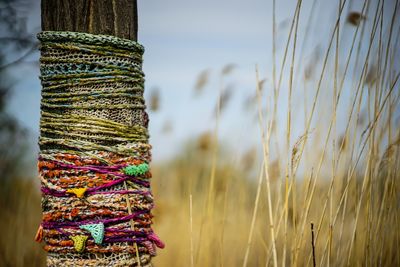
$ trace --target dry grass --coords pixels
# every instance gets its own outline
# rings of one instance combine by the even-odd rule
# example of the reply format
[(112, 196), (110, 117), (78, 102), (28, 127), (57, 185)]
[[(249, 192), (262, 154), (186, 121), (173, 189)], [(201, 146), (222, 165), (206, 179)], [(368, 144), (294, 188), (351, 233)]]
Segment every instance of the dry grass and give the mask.
[(5, 178), (2, 182), (0, 204), (1, 209), (0, 218), (0, 230), (2, 228), (0, 242), (0, 266), (44, 266), (44, 254), (40, 246), (34, 240), (35, 234), (41, 218), (39, 187), (37, 183), (33, 182), (33, 179), (26, 179), (14, 176), (14, 180), (9, 180)]
[[(202, 149), (193, 144), (177, 158), (155, 169), (155, 189), (158, 200), (156, 227), (169, 246), (156, 260), (157, 266), (308, 266), (398, 266), (400, 262), (397, 248), (400, 243), (399, 204), (399, 145), (400, 131), (397, 119), (399, 112), (399, 70), (396, 63), (399, 35), (398, 2), (364, 2), (353, 12), (346, 1), (337, 1), (337, 18), (332, 24), (332, 31), (321, 35), (328, 41), (308, 64), (302, 64), (304, 59), (303, 51), (308, 32), (297, 30), (301, 24), (302, 1), (297, 1), (283, 54), (277, 56), (275, 40), (275, 13), (273, 13), (273, 67), (271, 83), (262, 91), (265, 79), (261, 80), (257, 69), (255, 79), (256, 97), (244, 104), (256, 106), (260, 135), (258, 150), (249, 150), (241, 159), (237, 153), (221, 152), (221, 144), (212, 142), (219, 132), (218, 111), (214, 135), (205, 146), (204, 135), (199, 138)], [(274, 125), (286, 114), (286, 125), (283, 131)], [(221, 108), (219, 95), (216, 106)], [(286, 97), (282, 101), (282, 91)], [(312, 238), (311, 223), (314, 229)], [(348, 40), (343, 42), (344, 34)], [(286, 109), (281, 106), (286, 102)]]

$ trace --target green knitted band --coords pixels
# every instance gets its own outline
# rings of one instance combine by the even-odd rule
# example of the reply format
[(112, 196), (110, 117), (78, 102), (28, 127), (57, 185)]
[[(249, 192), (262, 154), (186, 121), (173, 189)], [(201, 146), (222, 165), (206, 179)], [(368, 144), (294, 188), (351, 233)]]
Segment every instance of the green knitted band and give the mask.
[(126, 39), (113, 36), (105, 35), (92, 34), (88, 33), (75, 32), (53, 31), (45, 31), (38, 33), (37, 38), (42, 42), (77, 42), (87, 44), (93, 44), (107, 46), (111, 46), (116, 48), (127, 49), (132, 50), (143, 55), (144, 51), (144, 47), (138, 43), (134, 41)]

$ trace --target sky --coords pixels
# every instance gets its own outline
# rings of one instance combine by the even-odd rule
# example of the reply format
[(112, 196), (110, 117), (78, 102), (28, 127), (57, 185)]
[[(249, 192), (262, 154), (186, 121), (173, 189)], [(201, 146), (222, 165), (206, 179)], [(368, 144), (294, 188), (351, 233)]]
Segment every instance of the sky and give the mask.
[[(138, 41), (146, 48), (143, 67), (146, 77), (146, 98), (149, 103), (151, 94), (156, 88), (160, 92), (160, 109), (156, 112), (150, 112), (150, 131), (154, 160), (165, 160), (179, 152), (187, 140), (204, 132), (214, 129), (216, 123), (213, 114), (220, 88), (232, 87), (232, 99), (221, 115), (219, 138), (236, 149), (244, 151), (260, 141), (260, 132), (256, 123), (255, 112), (244, 109), (242, 104), (256, 93), (255, 67), (259, 66), (260, 78), (266, 80), (266, 90), (271, 92), (272, 82), (272, 1), (260, 0), (241, 1), (237, 0), (205, 0), (201, 1), (183, 0), (162, 1), (158, 0), (138, 1), (139, 27)], [(319, 48), (325, 49), (337, 14), (337, 1), (317, 1), (315, 14), (310, 17), (313, 0), (304, 0), (300, 15), (298, 52), (298, 62), (307, 64)], [(40, 86), (38, 68), (27, 64), (18, 66), (18, 73), (22, 73), (10, 97), (8, 109), (23, 126), (27, 127), (33, 136), (30, 141), (33, 148), (37, 150), (37, 141), (40, 113)], [(283, 58), (285, 43), (296, 4), (295, 0), (281, 0), (276, 2), (277, 46), (277, 59)], [(28, 26), (31, 32), (40, 31), (40, 1), (34, 1), (28, 12)], [(205, 70), (209, 70), (209, 80), (201, 94), (194, 94), (194, 87), (199, 74)], [(342, 35), (343, 47), (348, 47), (353, 29), (344, 29)], [(363, 1), (350, 1), (345, 11), (360, 10)], [(227, 64), (235, 64), (231, 73), (222, 77), (221, 71)], [(287, 95), (288, 79), (284, 78), (282, 85), (282, 100)], [(283, 120), (277, 123), (284, 129), (285, 112), (279, 108), (277, 116)], [(304, 39), (309, 19), (312, 26), (306, 39)], [(28, 60), (33, 61), (38, 60), (40, 54), (36, 53)], [(167, 124), (171, 124), (171, 132), (164, 131)], [(301, 136), (301, 126), (298, 130), (293, 136)], [(289, 69), (284, 69), (284, 77), (288, 77)], [(302, 96), (302, 92), (294, 94), (295, 99)], [(299, 115), (297, 124), (301, 124), (301, 115)], [(287, 105), (283, 100), (278, 107)], [(350, 81), (346, 81), (344, 86), (349, 85)], [(299, 72), (296, 77), (302, 77)]]

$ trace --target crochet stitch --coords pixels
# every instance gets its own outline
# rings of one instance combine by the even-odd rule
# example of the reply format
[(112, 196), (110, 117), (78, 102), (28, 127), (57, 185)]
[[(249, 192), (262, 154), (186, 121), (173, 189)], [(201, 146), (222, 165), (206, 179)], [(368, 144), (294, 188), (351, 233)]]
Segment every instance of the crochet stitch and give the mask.
[(88, 239), (88, 236), (84, 235), (78, 235), (74, 236), (71, 236), (71, 240), (72, 239), (74, 243), (74, 247), (77, 252), (83, 252), (83, 251), (85, 247), (86, 240)]
[(45, 243), (44, 249), (48, 252), (47, 266), (150, 266), (151, 257), (156, 255), (155, 246), (163, 249), (164, 245), (151, 228), (153, 201), (150, 185), (151, 174), (149, 164), (151, 160), (151, 147), (148, 143), (148, 117), (143, 96), (144, 88), (144, 75), (141, 68), (144, 47), (135, 42), (111, 36), (71, 32), (40, 32), (38, 36), (41, 52), (40, 65), (42, 90), (38, 169), (41, 183), (43, 217), (36, 236), (36, 241)]
[(102, 223), (96, 223), (98, 224), (94, 224), (80, 225), (79, 228), (89, 231), (94, 240), (96, 244), (100, 244), (103, 242), (104, 236), (104, 224)]

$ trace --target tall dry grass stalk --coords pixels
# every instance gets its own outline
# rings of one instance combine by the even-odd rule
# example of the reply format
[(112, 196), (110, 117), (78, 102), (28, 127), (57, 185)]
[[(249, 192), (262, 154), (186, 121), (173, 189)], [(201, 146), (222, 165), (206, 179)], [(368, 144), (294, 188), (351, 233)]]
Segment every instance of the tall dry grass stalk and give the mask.
[[(197, 150), (195, 145), (189, 145), (183, 156), (170, 162), (167, 176), (168, 184), (156, 189), (162, 205), (157, 211), (162, 221), (156, 224), (169, 244), (168, 253), (162, 253), (156, 261), (159, 266), (184, 266), (190, 264), (196, 266), (362, 266), (395, 266), (400, 264), (400, 256), (395, 251), (400, 242), (399, 200), (399, 120), (400, 106), (398, 53), (400, 28), (398, 1), (364, 1), (358, 4), (348, 0), (336, 0), (335, 20), (316, 21), (321, 4), (316, 1), (298, 1), (293, 7), (291, 22), (282, 51), (278, 53), (276, 18), (276, 7), (279, 3), (272, 0), (272, 70), (263, 80), (257, 67), (255, 83), (258, 123), (261, 137), (253, 164), (260, 174), (248, 170), (248, 153), (243, 160), (234, 148), (227, 153), (220, 142), (212, 142), (207, 149)], [(311, 34), (314, 23), (331, 23), (330, 31), (319, 33), (319, 39)], [(319, 41), (318, 49), (310, 64), (305, 64), (306, 54)], [(192, 200), (189, 215), (178, 199), (185, 200), (189, 191)], [(217, 100), (217, 122), (213, 139), (217, 140), (220, 116), (220, 104)], [(178, 233), (172, 230), (175, 221), (182, 222)], [(168, 210), (174, 211), (174, 219), (162, 214)], [(284, 127), (276, 126), (286, 116)], [(156, 171), (167, 173), (161, 165)], [(310, 13), (302, 9), (312, 6)], [(313, 222), (313, 231), (308, 227)], [(221, 79), (228, 73), (222, 73)], [(261, 85), (267, 88), (261, 91)]]

